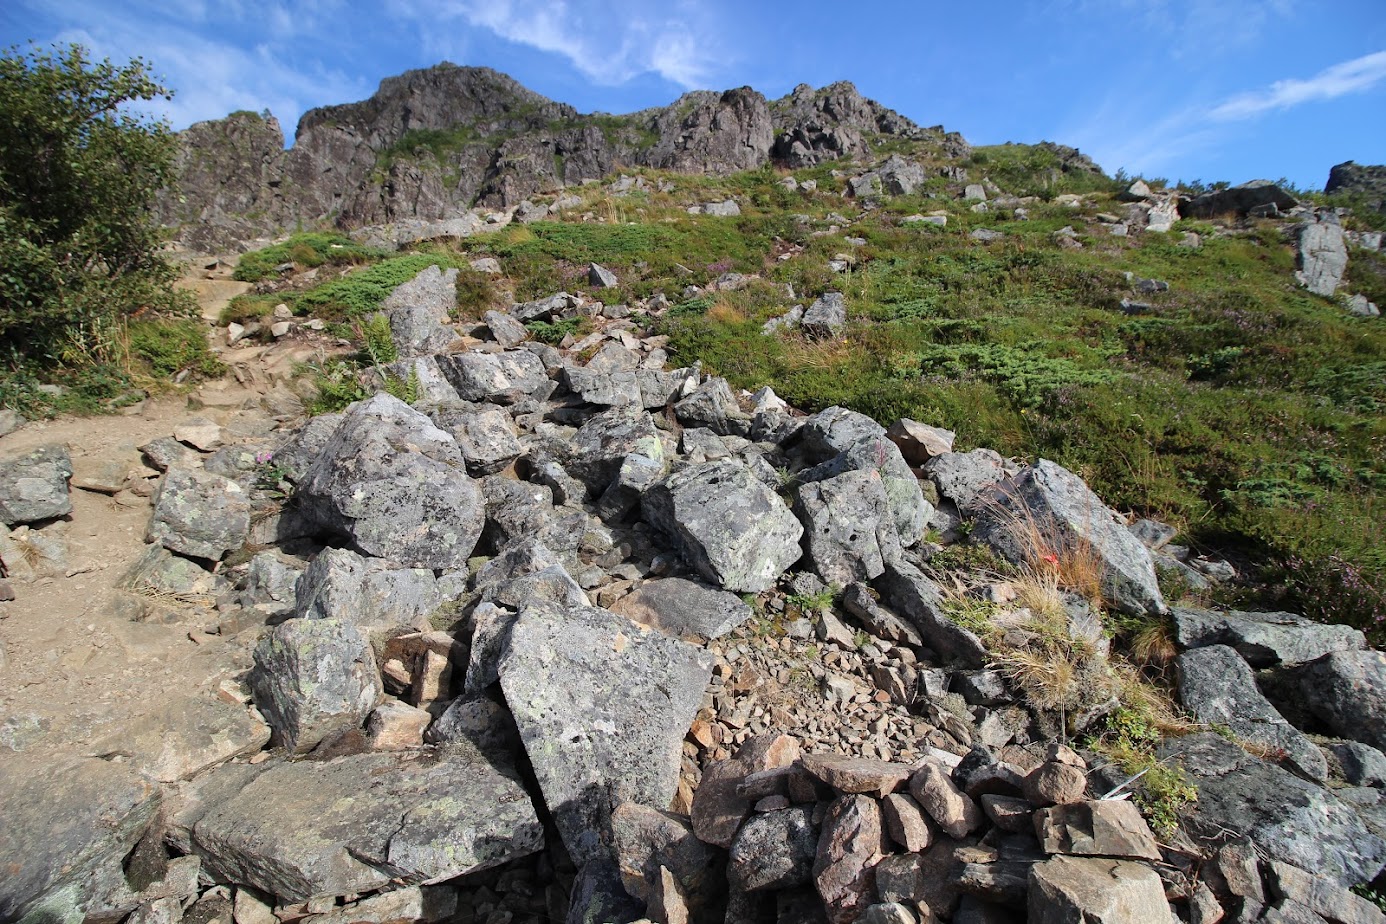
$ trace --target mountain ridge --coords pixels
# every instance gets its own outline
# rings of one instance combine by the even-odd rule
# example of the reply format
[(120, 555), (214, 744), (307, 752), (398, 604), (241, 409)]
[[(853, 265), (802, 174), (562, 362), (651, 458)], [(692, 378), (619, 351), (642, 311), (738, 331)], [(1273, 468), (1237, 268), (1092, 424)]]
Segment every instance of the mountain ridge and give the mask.
[(610, 175), (624, 166), (720, 175), (774, 163), (794, 168), (869, 154), (873, 138), (905, 139), (930, 144), (944, 160), (966, 157), (971, 148), (960, 134), (924, 127), (859, 93), (850, 81), (815, 89), (804, 83), (774, 102), (750, 87), (686, 93), (670, 104), (625, 114), (581, 113), (570, 105), (548, 99), (497, 70), (444, 63), (383, 79), (369, 99), (311, 109), (299, 119), (293, 147), (285, 149), (282, 126), (271, 114), (233, 113), (224, 119), (197, 123), (181, 133), (175, 183), (161, 199), (156, 214), (162, 224), (185, 227), (185, 240), (193, 246), (220, 246), (304, 224), (331, 224), (345, 228), (409, 218), (440, 219), (471, 207), (509, 208), (532, 196)]

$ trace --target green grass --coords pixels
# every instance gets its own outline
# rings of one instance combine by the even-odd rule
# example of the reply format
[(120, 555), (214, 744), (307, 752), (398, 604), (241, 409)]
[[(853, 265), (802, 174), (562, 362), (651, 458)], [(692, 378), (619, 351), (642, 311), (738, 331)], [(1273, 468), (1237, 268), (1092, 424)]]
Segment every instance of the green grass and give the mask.
[(363, 247), (344, 235), (332, 233), (308, 232), (293, 235), (288, 240), (241, 256), (232, 277), (240, 281), (255, 282), (275, 276), (277, 267), (285, 263), (292, 263), (303, 268), (311, 268), (327, 264), (338, 265), (357, 264), (377, 259), (381, 256), (378, 252)]

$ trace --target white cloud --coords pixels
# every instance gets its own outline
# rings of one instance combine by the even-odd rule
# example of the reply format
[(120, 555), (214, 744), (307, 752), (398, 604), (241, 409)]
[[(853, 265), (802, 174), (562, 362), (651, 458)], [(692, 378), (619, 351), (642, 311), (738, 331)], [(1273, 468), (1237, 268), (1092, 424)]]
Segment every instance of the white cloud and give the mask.
[(684, 88), (703, 88), (724, 57), (715, 30), (708, 21), (707, 6), (681, 0), (651, 11), (650, 4), (634, 0), (450, 0), (441, 4), (396, 0), (391, 5), (393, 13), (418, 20), (426, 35), (432, 33), (430, 45), (437, 48), (437, 19), (459, 19), (471, 26), (486, 29), (502, 39), (561, 56), (593, 82), (607, 86), (620, 84), (642, 74), (654, 73)]
[(1275, 82), (1265, 89), (1236, 95), (1210, 110), (1207, 117), (1215, 121), (1233, 121), (1251, 118), (1272, 110), (1291, 108), (1308, 102), (1330, 100), (1344, 95), (1368, 90), (1386, 78), (1386, 51), (1381, 51), (1335, 65), (1306, 80), (1288, 79)]
[[(304, 59), (293, 39), (312, 32), (326, 40), (330, 31), (325, 28), (340, 0), (295, 3), (290, 14), (280, 5), (250, 9), (233, 0), (220, 4), (214, 12), (199, 3), (160, 2), (137, 17), (97, 0), (75, 0), (64, 5), (62, 20), (73, 24), (42, 41), (62, 44), (77, 42), (87, 47), (92, 57), (119, 61), (138, 56), (150, 63), (156, 76), (175, 92), (172, 102), (158, 100), (143, 108), (153, 115), (166, 117), (177, 130), (199, 121), (222, 118), (234, 110), (272, 111), (290, 136), (302, 111), (321, 103), (363, 98), (373, 89), (360, 78)], [(242, 44), (221, 36), (233, 25), (255, 37), (252, 44)], [(43, 0), (26, 0), (31, 6), (40, 7)]]

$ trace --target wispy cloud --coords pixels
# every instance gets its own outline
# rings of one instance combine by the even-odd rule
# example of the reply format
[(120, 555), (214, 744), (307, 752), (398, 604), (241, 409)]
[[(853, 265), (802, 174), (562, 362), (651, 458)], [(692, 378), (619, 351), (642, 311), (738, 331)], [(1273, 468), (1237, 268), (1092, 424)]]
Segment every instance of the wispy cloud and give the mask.
[(1368, 90), (1386, 78), (1386, 50), (1334, 65), (1307, 79), (1289, 79), (1277, 81), (1264, 89), (1236, 95), (1211, 109), (1206, 116), (1215, 121), (1232, 121), (1252, 118), (1268, 111), (1289, 108), (1310, 102), (1330, 100), (1344, 95)]
[[(235, 110), (271, 110), (290, 133), (303, 111), (312, 106), (366, 96), (372, 88), (361, 78), (303, 56), (296, 43), (305, 34), (315, 34), (320, 42), (331, 42), (331, 16), (343, 0), (308, 0), (288, 6), (282, 3), (261, 4), (252, 9), (236, 0), (224, 0), (213, 9), (200, 2), (181, 4), (160, 1), (138, 18), (98, 0), (69, 0), (59, 21), (75, 24), (38, 37), (41, 43), (81, 43), (95, 57), (122, 60), (139, 56), (150, 62), (157, 76), (176, 93), (171, 102), (158, 101), (146, 107), (151, 114), (164, 117), (177, 129), (198, 121), (221, 118)], [(42, 0), (23, 0), (36, 10), (45, 6)]]
[(395, 0), (390, 4), (394, 13), (417, 19), (435, 34), (438, 18), (460, 20), (506, 40), (560, 56), (593, 82), (611, 87), (650, 72), (684, 88), (703, 87), (724, 58), (716, 31), (709, 22), (706, 7), (686, 0), (664, 4), (657, 9), (636, 0), (450, 0), (442, 4)]

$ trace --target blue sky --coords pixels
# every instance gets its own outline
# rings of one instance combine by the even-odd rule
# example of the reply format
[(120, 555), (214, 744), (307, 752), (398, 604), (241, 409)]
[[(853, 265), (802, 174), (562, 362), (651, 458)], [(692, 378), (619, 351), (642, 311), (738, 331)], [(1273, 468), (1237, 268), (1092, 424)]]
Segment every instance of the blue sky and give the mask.
[(248, 0), (8, 0), (0, 6), (0, 45), (80, 41), (101, 57), (146, 57), (177, 94), (165, 112), (176, 128), (241, 109), (271, 109), (289, 132), (308, 107), (366, 98), (382, 77), (446, 60), (501, 69), (538, 93), (588, 111), (624, 112), (670, 102), (686, 89), (752, 86), (774, 99), (802, 81), (817, 86), (843, 79), (923, 125), (941, 124), (977, 144), (1047, 139), (1078, 146), (1107, 169), (1189, 180), (1287, 178), (1303, 187), (1321, 187), (1333, 163), (1386, 163), (1386, 0), (928, 0), (848, 4), (803, 0), (795, 4), (731, 0), (432, 0), (286, 0), (277, 3)]

